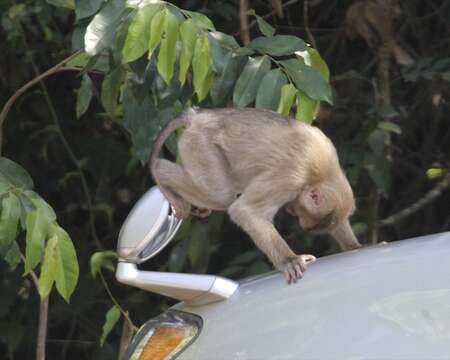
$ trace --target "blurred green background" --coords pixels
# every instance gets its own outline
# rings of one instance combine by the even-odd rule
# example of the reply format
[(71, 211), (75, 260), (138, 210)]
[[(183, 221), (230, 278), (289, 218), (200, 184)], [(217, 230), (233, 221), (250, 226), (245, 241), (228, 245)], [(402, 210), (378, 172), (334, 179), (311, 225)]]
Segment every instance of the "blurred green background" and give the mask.
[[(248, 5), (276, 29), (277, 33), (295, 35), (316, 46), (329, 66), (335, 98), (334, 105), (323, 104), (315, 122), (335, 143), (343, 166), (354, 188), (358, 208), (351, 222), (359, 239), (365, 244), (381, 241), (389, 241), (450, 230), (449, 168), (450, 164), (450, 0), (386, 2), (393, 17), (392, 29), (375, 9), (381, 1), (249, 1)], [(112, 303), (99, 277), (92, 278), (88, 261), (95, 251), (115, 249), (119, 228), (134, 203), (153, 183), (147, 167), (143, 162), (132, 126), (124, 122), (120, 103), (116, 115), (105, 109), (101, 96), (103, 72), (94, 66), (89, 73), (93, 85), (92, 98), (86, 112), (77, 119), (76, 106), (82, 76), (77, 70), (60, 72), (45, 80), (46, 89), (38, 85), (29, 89), (16, 101), (4, 124), (2, 154), (23, 166), (33, 178), (36, 191), (55, 209), (59, 224), (68, 231), (76, 248), (80, 269), (79, 281), (69, 305), (55, 293), (51, 295), (48, 323), (47, 359), (109, 359), (117, 357), (122, 322), (117, 323), (101, 348), (99, 341), (106, 314)], [(3, 0), (0, 4), (0, 102), (2, 106), (20, 87), (82, 46), (82, 35), (90, 19), (78, 19), (73, 10), (55, 5), (71, 5), (71, 1), (21, 1)], [(143, 266), (148, 269), (220, 274), (237, 279), (271, 270), (271, 266), (246, 235), (230, 222), (227, 214), (215, 213), (208, 219), (186, 221), (175, 241), (163, 253)], [(6, 262), (0, 259), (0, 359), (34, 359), (39, 309), (39, 297), (29, 277), (22, 277), (23, 269), (21, 265), (11, 272)], [(116, 284), (113, 272), (104, 269), (103, 274), (115, 297), (137, 326), (174, 303), (165, 298)], [(191, 0), (175, 2), (180, 8), (201, 12), (212, 20), (217, 30), (236, 37), (240, 44), (246, 35), (240, 32), (239, 11), (243, 1)], [(276, 226), (295, 250), (321, 256), (337, 252), (337, 245), (327, 236), (312, 237), (303, 233), (289, 215), (281, 210), (276, 219)], [(175, 103), (184, 96), (179, 89), (167, 87), (164, 99), (167, 110), (162, 116), (168, 118), (180, 110)], [(250, 39), (260, 36), (253, 17), (248, 17)], [(405, 209), (411, 210), (391, 221), (383, 220)], [(78, 171), (83, 173), (87, 188), (83, 188)], [(143, 150), (149, 152), (152, 143), (144, 141)], [(86, 189), (93, 203), (89, 206), (86, 199)], [(214, 106), (208, 99), (199, 106)], [(146, 129), (153, 136), (157, 128)], [(23, 237), (18, 239), (19, 247), (24, 245)], [(72, 153), (63, 144), (66, 139)], [(98, 239), (94, 240), (92, 224)]]

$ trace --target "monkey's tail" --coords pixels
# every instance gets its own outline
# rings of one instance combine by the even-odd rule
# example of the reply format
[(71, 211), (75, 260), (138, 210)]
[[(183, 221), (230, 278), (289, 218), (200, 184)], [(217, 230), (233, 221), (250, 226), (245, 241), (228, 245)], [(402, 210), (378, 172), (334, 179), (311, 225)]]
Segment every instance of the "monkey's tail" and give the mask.
[(152, 175), (157, 185), (160, 185), (155, 172), (156, 164), (158, 159), (162, 148), (165, 142), (170, 135), (179, 128), (188, 125), (190, 122), (190, 117), (195, 110), (191, 109), (186, 111), (178, 117), (170, 121), (163, 129), (159, 134), (154, 143), (150, 159), (149, 168)]

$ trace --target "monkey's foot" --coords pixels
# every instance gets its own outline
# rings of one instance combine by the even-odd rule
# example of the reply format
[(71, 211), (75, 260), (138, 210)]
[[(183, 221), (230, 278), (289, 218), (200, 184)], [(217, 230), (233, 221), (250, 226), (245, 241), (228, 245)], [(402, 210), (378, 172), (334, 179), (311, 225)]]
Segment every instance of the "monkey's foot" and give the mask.
[(182, 219), (188, 217), (191, 211), (191, 204), (187, 202), (182, 199), (177, 199), (170, 202), (172, 207), (175, 212), (175, 216), (179, 219)]
[(295, 283), (298, 279), (303, 277), (303, 273), (307, 270), (307, 265), (315, 261), (316, 257), (312, 255), (297, 255), (297, 256), (289, 260), (284, 267), (284, 275), (288, 284)]
[(199, 207), (192, 206), (191, 210), (191, 214), (198, 217), (203, 218), (208, 217), (211, 213), (212, 212), (210, 209), (204, 208), (197, 208)]

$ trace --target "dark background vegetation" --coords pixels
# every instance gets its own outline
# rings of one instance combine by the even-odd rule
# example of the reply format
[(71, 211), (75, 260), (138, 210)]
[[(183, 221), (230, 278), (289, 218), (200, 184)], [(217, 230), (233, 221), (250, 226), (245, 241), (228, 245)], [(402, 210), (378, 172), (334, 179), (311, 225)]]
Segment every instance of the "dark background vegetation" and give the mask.
[[(323, 105), (316, 123), (336, 143), (343, 166), (353, 185), (358, 208), (351, 221), (362, 243), (395, 240), (448, 230), (450, 226), (449, 193), (445, 191), (450, 149), (450, 27), (450, 1), (415, 0), (391, 4), (395, 14), (394, 31), (388, 35), (401, 50), (388, 64), (388, 102), (380, 101), (380, 51), (383, 45), (383, 24), (366, 9), (353, 8), (354, 14), (349, 13), (354, 1), (314, 1), (309, 2), (307, 17), (309, 28), (321, 53), (331, 69), (331, 82), (336, 94), (335, 106)], [(90, 213), (76, 169), (61, 142), (42, 89), (38, 86), (33, 87), (16, 102), (5, 123), (3, 154), (24, 166), (33, 177), (36, 189), (55, 209), (60, 223), (70, 234), (76, 248), (80, 265), (80, 280), (69, 305), (56, 295), (51, 296), (47, 348), (48, 359), (108, 359), (116, 357), (122, 326), (116, 326), (101, 349), (99, 341), (105, 314), (112, 304), (99, 279), (93, 279), (89, 270), (89, 258), (96, 250), (115, 249), (118, 231), (131, 206), (152, 183), (148, 170), (135, 158), (129, 135), (122, 125), (105, 114), (96, 92), (87, 113), (78, 120), (75, 113), (76, 92), (80, 85), (79, 73), (62, 72), (44, 81), (65, 137), (82, 167), (88, 183), (99, 242), (93, 241), (89, 224)], [(32, 61), (42, 73), (71, 53), (74, 12), (50, 5), (44, 0), (5, 1), (0, 2), (0, 103), (4, 103), (21, 86), (35, 76)], [(146, 264), (146, 268), (175, 271), (219, 273), (236, 279), (270, 270), (270, 266), (248, 238), (222, 214), (214, 214), (210, 219), (193, 223), (185, 233), (159, 256)], [(22, 268), (9, 272), (6, 263), (0, 262), (0, 358), (29, 359), (34, 357), (39, 307), (39, 297), (30, 280), (21, 276)], [(106, 272), (105, 277), (117, 299), (138, 325), (171, 305), (170, 300), (117, 284), (112, 272)], [(252, 1), (248, 5), (275, 27), (280, 34), (294, 34), (308, 41), (303, 1), (290, 0), (283, 3), (283, 18), (277, 17), (268, 1)], [(239, 4), (236, 0), (177, 1), (179, 7), (203, 12), (212, 19), (218, 30), (239, 37)], [(277, 217), (277, 226), (296, 251), (321, 256), (337, 252), (337, 246), (327, 237), (311, 237), (302, 233), (290, 217), (282, 211)], [(432, 199), (410, 215), (393, 219), (393, 224), (383, 224), (382, 220), (420, 201)], [(92, 74), (94, 85), (100, 91), (102, 74)], [(436, 188), (438, 196), (432, 198), (428, 192)], [(252, 26), (250, 36), (256, 36), (257, 28)], [(389, 129), (380, 133), (374, 130), (384, 127)]]

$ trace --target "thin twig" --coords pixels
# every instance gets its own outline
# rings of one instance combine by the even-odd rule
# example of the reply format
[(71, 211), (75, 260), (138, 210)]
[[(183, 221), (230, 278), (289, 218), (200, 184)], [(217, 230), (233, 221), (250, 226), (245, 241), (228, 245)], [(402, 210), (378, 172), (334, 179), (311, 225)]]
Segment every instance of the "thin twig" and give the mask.
[[(48, 315), (49, 299), (49, 295), (46, 298), (40, 301), (39, 312), (38, 332), (36, 340), (36, 360), (45, 360), (46, 354), (46, 344), (48, 321)], [(39, 293), (39, 281), (37, 275), (32, 269), (29, 274), (35, 286), (38, 293)], [(20, 252), (21, 261), (25, 264), (26, 259), (23, 253)]]
[(435, 187), (424, 195), (424, 196), (414, 203), (406, 208), (378, 222), (378, 224), (380, 227), (393, 225), (399, 221), (415, 213), (425, 206), (429, 204), (443, 193), (446, 189), (450, 187), (450, 172), (443, 176), (443, 179), (437, 183)]
[(241, 38), (242, 41), (245, 47), (246, 46), (250, 43), (250, 36), (248, 18), (248, 0), (240, 0), (239, 5), (240, 30)]
[[(282, 5), (282, 9), (284, 9), (299, 2), (299, 0), (291, 0), (289, 1), (288, 1)], [(273, 10), (267, 14), (262, 16), (263, 19), (266, 19), (276, 14), (276, 12), (277, 11)], [(256, 26), (257, 22), (255, 19), (248, 24), (248, 29), (249, 31), (252, 27)], [(240, 33), (240, 31), (239, 31), (235, 33), (234, 36), (238, 36)]]
[(39, 321), (37, 338), (36, 351), (36, 360), (46, 360), (46, 340), (47, 336), (48, 318), (49, 296), (49, 294), (45, 299), (41, 300), (40, 304), (39, 317)]
[(80, 69), (71, 67), (62, 67), (69, 61), (81, 53), (81, 49), (70, 56), (66, 58), (59, 63), (30, 81), (23, 86), (14, 93), (5, 104), (0, 114), (0, 154), (2, 149), (2, 141), (3, 125), (6, 118), (11, 108), (17, 99), (25, 92), (31, 87), (40, 82), (47, 77), (62, 71), (80, 71)]
[[(119, 352), (118, 359), (119, 360), (123, 359), (123, 355), (124, 355), (132, 338), (134, 333), (134, 329), (131, 327), (129, 322), (124, 320), (122, 328), (122, 332), (120, 342)], [(128, 316), (128, 311), (126, 313)]]
[(317, 44), (313, 35), (309, 27), (309, 18), (308, 14), (309, 2), (308, 0), (304, 0), (303, 5), (303, 13), (304, 25), (306, 33), (311, 44), (314, 48), (318, 50)]
[[(38, 278), (36, 274), (33, 270), (30, 270), (29, 274), (37, 290), (39, 290), (39, 282)], [(20, 253), (20, 257), (24, 264), (26, 259), (23, 253), (21, 251)]]
[(112, 302), (117, 306), (124, 317), (129, 324), (133, 331), (137, 331), (137, 327), (134, 324), (129, 316), (128, 312), (124, 310), (123, 309), (113, 295), (101, 271), (99, 271), (100, 278), (106, 291), (108, 294)]
[[(378, 50), (377, 84), (377, 105), (380, 110), (391, 105), (391, 80), (390, 76), (391, 56), (391, 48), (390, 44), (392, 37), (392, 27), (393, 23), (392, 6), (392, 2), (388, 2), (382, 6), (381, 4), (385, 20), (384, 27), (387, 29), (391, 29), (391, 31), (379, 31), (380, 35), (382, 38), (382, 43)], [(378, 241), (379, 223), (377, 220), (380, 203), (380, 192), (374, 183), (373, 201), (372, 204), (372, 215), (369, 224), (369, 238), (371, 243), (375, 245)], [(386, 159), (391, 158), (391, 151), (390, 147), (391, 139), (390, 134), (387, 133), (385, 143), (386, 154)]]

